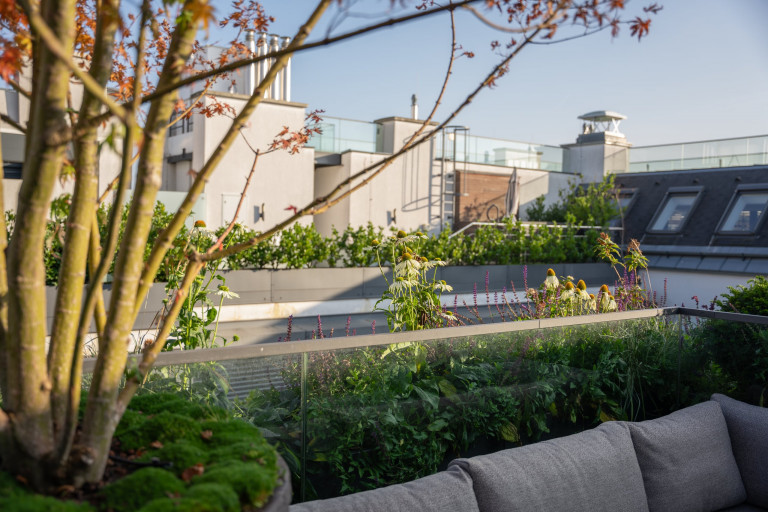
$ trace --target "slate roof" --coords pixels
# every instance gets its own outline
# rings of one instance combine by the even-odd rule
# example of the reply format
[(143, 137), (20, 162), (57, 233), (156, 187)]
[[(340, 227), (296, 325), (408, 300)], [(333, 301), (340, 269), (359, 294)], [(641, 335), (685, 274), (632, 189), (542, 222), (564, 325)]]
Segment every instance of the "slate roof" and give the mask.
[[(739, 185), (768, 184), (768, 166), (758, 166), (679, 171), (617, 174), (614, 181), (620, 189), (636, 189), (636, 196), (625, 214), (624, 225), (625, 231), (624, 240), (636, 239), (640, 241), (642, 250), (649, 258), (651, 267), (690, 270), (750, 273), (768, 273), (768, 221), (763, 218), (755, 233), (734, 235), (718, 233), (717, 229)], [(681, 231), (677, 233), (650, 232), (650, 225), (671, 187), (701, 187), (701, 194)]]

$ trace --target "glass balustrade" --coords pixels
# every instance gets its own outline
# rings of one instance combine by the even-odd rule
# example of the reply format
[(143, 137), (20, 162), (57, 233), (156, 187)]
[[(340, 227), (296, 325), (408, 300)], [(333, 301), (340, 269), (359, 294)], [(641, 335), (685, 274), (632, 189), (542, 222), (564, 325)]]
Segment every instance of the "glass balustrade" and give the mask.
[(663, 309), (493, 324), (369, 336), (243, 346), (197, 351), (180, 351), (162, 354), (140, 393), (170, 391), (210, 405), (231, 408), (245, 420), (254, 423), (279, 450), (292, 470), (295, 501), (323, 498), (407, 481), (439, 471), (454, 457), (476, 455), (579, 432), (607, 421), (652, 419), (682, 407), (706, 400), (716, 391), (753, 403), (768, 400), (768, 318), (679, 308)]

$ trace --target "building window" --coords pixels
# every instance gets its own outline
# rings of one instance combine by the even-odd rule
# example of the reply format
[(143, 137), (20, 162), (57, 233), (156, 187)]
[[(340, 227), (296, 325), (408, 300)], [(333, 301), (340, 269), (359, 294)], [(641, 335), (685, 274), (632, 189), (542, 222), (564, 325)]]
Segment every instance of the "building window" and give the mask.
[(618, 202), (617, 206), (620, 211), (621, 215), (626, 215), (627, 212), (635, 202), (637, 195), (637, 188), (630, 188), (628, 189), (622, 189), (618, 190), (617, 195)]
[(670, 188), (651, 222), (649, 231), (675, 233), (681, 231), (690, 217), (698, 201), (702, 190), (700, 187), (692, 188)]
[(18, 162), (3, 162), (3, 179), (22, 179), (22, 172), (23, 164)]
[(737, 189), (723, 218), (718, 229), (718, 232), (742, 234), (755, 232), (764, 216), (763, 214), (768, 206), (768, 184), (762, 184), (760, 185), (750, 185), (742, 186)]

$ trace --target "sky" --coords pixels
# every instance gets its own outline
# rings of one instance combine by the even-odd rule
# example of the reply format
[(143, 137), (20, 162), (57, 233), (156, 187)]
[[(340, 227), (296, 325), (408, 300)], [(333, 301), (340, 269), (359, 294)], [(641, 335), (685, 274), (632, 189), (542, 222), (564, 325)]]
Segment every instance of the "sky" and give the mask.
[[(628, 117), (620, 126), (631, 144), (638, 146), (768, 134), (768, 10), (768, 0), (657, 0), (664, 8), (652, 21), (650, 34), (638, 42), (625, 27), (616, 39), (607, 31), (554, 45), (528, 46), (512, 62), (509, 73), (492, 89), (486, 89), (452, 124), (466, 125), (474, 135), (556, 145), (574, 142), (582, 126), (577, 116), (596, 110), (613, 110)], [(450, 52), (450, 23), (446, 13), (295, 55), (292, 64), (292, 100), (308, 104), (308, 109), (323, 109), (327, 116), (369, 121), (392, 116), (410, 117), (411, 94), (417, 94), (422, 119), (431, 110), (444, 76)], [(458, 59), (436, 120), (450, 113), (485, 76), (499, 58), (490, 48), (491, 41), (508, 37), (489, 28), (465, 11), (457, 15), (457, 42), (476, 57)], [(343, 0), (354, 16), (347, 16), (329, 33), (336, 34), (371, 22), (414, 11), (413, 2), (404, 7), (389, 0)], [(263, 0), (266, 13), (276, 18), (269, 32), (292, 36), (316, 3), (312, 0)], [(320, 39), (328, 34), (330, 23), (325, 20), (309, 39)], [(628, 0), (628, 12), (634, 14), (651, 1)]]

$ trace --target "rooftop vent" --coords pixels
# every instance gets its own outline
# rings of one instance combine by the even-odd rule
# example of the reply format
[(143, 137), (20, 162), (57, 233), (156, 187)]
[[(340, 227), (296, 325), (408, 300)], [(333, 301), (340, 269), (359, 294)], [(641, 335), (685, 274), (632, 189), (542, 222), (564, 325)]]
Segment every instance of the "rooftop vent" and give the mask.
[[(595, 111), (584, 114), (577, 118), (583, 120), (582, 131), (577, 139), (577, 143), (582, 142), (588, 142), (598, 138), (604, 139), (607, 134), (612, 137), (626, 139), (625, 135), (621, 133), (619, 126), (622, 120), (627, 119), (624, 115), (611, 111), (601, 110), (603, 111)], [(595, 134), (600, 134), (596, 138)]]

